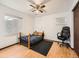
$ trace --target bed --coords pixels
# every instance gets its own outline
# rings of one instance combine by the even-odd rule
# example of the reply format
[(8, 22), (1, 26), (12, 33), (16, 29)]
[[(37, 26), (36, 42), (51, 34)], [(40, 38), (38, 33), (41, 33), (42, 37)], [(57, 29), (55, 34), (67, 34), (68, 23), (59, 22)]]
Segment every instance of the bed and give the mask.
[(20, 44), (27, 45), (27, 46), (31, 46), (38, 43), (44, 39), (44, 32), (40, 32), (34, 31), (36, 32), (32, 32), (34, 33), (32, 34), (21, 36), (21, 32), (20, 35)]

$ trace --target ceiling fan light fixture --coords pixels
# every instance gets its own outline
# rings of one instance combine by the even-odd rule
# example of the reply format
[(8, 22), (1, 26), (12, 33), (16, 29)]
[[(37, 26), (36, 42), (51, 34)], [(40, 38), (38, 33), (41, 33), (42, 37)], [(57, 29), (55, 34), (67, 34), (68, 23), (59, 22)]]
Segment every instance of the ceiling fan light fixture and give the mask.
[(44, 13), (45, 12), (44, 8), (46, 7), (45, 3), (46, 3), (50, 0), (27, 0), (33, 4), (31, 5), (29, 5), (33, 8), (32, 12), (40, 13)]
[(39, 11), (38, 10), (34, 11), (38, 14), (39, 14)]

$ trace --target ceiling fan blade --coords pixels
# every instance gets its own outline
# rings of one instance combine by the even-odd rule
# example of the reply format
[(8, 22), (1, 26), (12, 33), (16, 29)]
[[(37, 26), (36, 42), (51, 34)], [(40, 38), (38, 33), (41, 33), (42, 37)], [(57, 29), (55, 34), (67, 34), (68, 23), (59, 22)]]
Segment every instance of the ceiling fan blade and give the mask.
[(40, 7), (43, 8), (47, 6), (43, 5)]
[(44, 12), (42, 10), (38, 10), (42, 13)]
[(31, 5), (30, 4), (31, 7), (36, 8), (35, 6)]
[(42, 9), (40, 9), (44, 12), (46, 12), (46, 10)]
[(35, 10), (31, 11), (33, 12), (37, 11)]

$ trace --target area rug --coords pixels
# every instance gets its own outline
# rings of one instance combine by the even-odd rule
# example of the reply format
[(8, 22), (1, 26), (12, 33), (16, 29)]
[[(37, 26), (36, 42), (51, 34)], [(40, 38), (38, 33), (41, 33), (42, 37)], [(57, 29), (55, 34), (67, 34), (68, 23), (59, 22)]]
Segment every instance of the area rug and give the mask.
[(35, 45), (31, 46), (32, 51), (33, 50), (46, 56), (48, 53), (53, 43), (53, 42), (48, 41), (44, 40)]
[[(36, 44), (31, 46), (31, 49), (45, 56), (47, 55), (53, 43), (53, 42), (48, 41), (44, 40), (40, 41), (40, 42)], [(23, 43), (21, 44), (27, 47), (25, 43), (24, 45)]]

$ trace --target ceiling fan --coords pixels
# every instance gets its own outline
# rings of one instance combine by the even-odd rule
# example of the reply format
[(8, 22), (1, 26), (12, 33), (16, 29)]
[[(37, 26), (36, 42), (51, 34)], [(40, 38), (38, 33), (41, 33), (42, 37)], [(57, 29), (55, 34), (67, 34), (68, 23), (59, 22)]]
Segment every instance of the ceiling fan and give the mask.
[(35, 11), (42, 13), (45, 12), (44, 8), (46, 7), (45, 3), (46, 3), (50, 0), (27, 0), (33, 4), (31, 5), (29, 5), (33, 8), (32, 12), (36, 12)]

